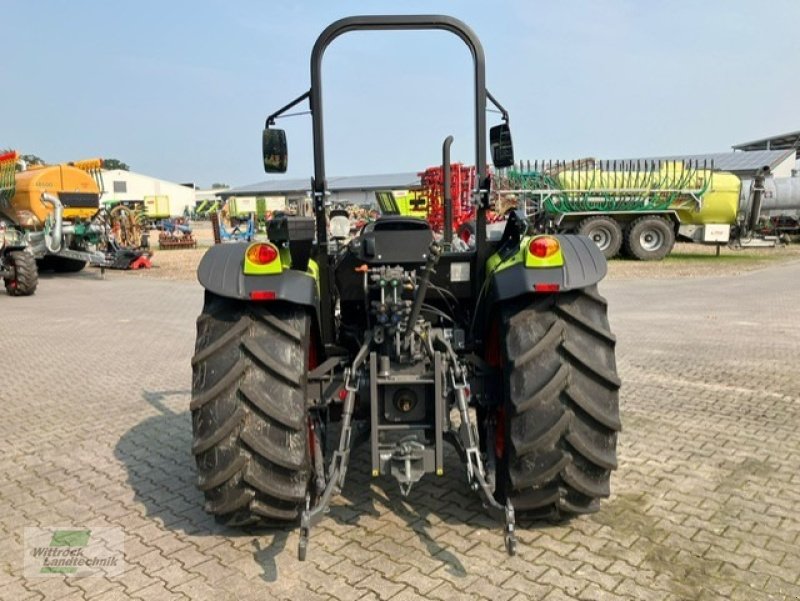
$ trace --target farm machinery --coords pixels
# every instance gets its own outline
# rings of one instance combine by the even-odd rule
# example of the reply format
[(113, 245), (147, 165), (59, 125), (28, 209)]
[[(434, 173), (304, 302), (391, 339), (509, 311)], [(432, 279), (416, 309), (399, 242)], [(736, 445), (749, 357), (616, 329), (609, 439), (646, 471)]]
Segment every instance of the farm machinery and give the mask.
[(766, 169), (741, 178), (733, 174), (715, 170), (713, 162), (692, 160), (680, 161), (605, 161), (584, 159), (576, 161), (538, 161), (522, 163), (499, 174), (497, 193), (524, 209), (538, 231), (575, 232), (591, 237), (608, 259), (620, 253), (639, 260), (661, 260), (670, 252), (676, 240), (739, 246), (773, 246), (777, 238), (754, 235), (760, 231), (759, 221), (764, 211), (800, 209), (800, 178), (772, 178)]
[(13, 186), (0, 206), (0, 221), (23, 232), (26, 243), (41, 269), (51, 269), (57, 272), (78, 272), (89, 263), (98, 266), (125, 269), (145, 251), (123, 247), (113, 233), (119, 225), (100, 203), (103, 187), (101, 171), (102, 159), (91, 159), (82, 161), (52, 165), (25, 166), (14, 173)]
[[(7, 293), (12, 296), (28, 296), (34, 294), (38, 283), (38, 272), (35, 257), (26, 249), (27, 245), (22, 232), (10, 225), (0, 221), (0, 276), (3, 280)], [(16, 152), (11, 151), (0, 154), (0, 209), (7, 204), (14, 191), (14, 174), (18, 156)]]
[[(476, 170), (474, 166), (452, 163), (447, 170), (444, 166), (432, 166), (419, 173), (420, 181), (419, 188), (402, 192), (388, 190), (375, 192), (375, 198), (382, 215), (401, 215), (425, 219), (435, 234), (444, 236), (445, 222), (450, 224), (457, 238), (456, 245), (467, 245), (474, 241), (475, 227), (475, 206), (472, 199), (476, 178)], [(450, 204), (444, 203), (445, 183), (447, 176), (451, 200)], [(496, 211), (488, 211), (486, 215), (487, 221), (497, 221), (500, 217)]]
[[(462, 22), (449, 16), (354, 16), (334, 22), (320, 34), (311, 54), (311, 88), (268, 117), (263, 135), (263, 160), (266, 173), (285, 173), (288, 158), (285, 131), (274, 127), (277, 120), (300, 103), (309, 101), (313, 130), (314, 174), (312, 181), (313, 217), (280, 215), (267, 222), (267, 241), (215, 245), (207, 251), (197, 270), (206, 300), (197, 322), (191, 400), (193, 451), (206, 511), (230, 526), (300, 522), (299, 558), (305, 560), (311, 534), (345, 484), (352, 450), (357, 444), (369, 445), (371, 476), (393, 478), (405, 497), (424, 477), (439, 478), (448, 470), (444, 443), (452, 444), (463, 464), (466, 483), (503, 527), (506, 550), (515, 554), (518, 517), (561, 519), (598, 510), (601, 499), (609, 495), (610, 472), (616, 467), (616, 439), (620, 427), (614, 337), (609, 328), (606, 302), (596, 288), (606, 272), (605, 258), (586, 236), (534, 234), (523, 210), (508, 211), (501, 237), (489, 239), (486, 228), (494, 182), (486, 170), (487, 101), (499, 108), (504, 121), (488, 130), (488, 140), (495, 168), (508, 168), (514, 163), (508, 115), (485, 88), (484, 51), (475, 33)], [(474, 72), (475, 175), (467, 193), (474, 215), (474, 245), (467, 249), (453, 241), (453, 198), (449, 135), (442, 147), (442, 236), (437, 238), (426, 220), (400, 215), (381, 216), (348, 241), (348, 217), (329, 214), (324, 145), (321, 66), (326, 47), (343, 33), (363, 30), (443, 30), (457, 35), (472, 52)]]
[[(426, 219), (435, 232), (442, 232), (445, 228), (446, 216), (460, 239), (467, 244), (474, 233), (475, 207), (471, 199), (476, 180), (476, 169), (472, 166), (455, 163), (447, 170), (442, 166), (429, 167), (423, 172), (419, 174), (422, 188), (419, 195), (425, 199), (427, 212)], [(448, 177), (451, 201), (449, 207), (445, 207), (444, 197), (445, 187), (444, 177)], [(445, 215), (446, 210), (452, 212), (452, 218)]]
[(35, 293), (38, 283), (38, 271), (35, 259), (32, 254), (28, 251), (22, 234), (14, 229), (8, 229), (0, 223), (0, 276), (3, 280), (6, 291), (10, 296), (29, 296)]
[(159, 248), (165, 250), (183, 248), (196, 248), (197, 244), (196, 240), (193, 235), (191, 226), (185, 218), (172, 218), (161, 220), (157, 226), (159, 233)]

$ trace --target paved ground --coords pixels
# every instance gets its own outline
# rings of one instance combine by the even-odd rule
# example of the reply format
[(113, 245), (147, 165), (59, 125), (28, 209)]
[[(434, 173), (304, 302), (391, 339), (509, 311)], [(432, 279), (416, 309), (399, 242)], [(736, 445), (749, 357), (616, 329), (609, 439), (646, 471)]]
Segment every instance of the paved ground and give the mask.
[[(27, 299), (0, 298), (0, 565), (0, 599), (342, 599), (566, 599), (800, 599), (800, 435), (800, 264), (794, 263), (733, 278), (607, 282), (602, 289), (612, 302), (612, 325), (618, 334), (624, 431), (620, 443), (620, 467), (613, 480), (613, 494), (599, 513), (556, 528), (539, 525), (521, 531), (520, 556), (510, 559), (503, 553), (500, 529), (485, 518), (476, 499), (467, 490), (454, 454), (446, 457), (451, 468), (444, 479), (424, 482), (402, 503), (392, 481), (369, 482), (364, 452), (359, 452), (343, 497), (314, 534), (308, 563), (296, 562), (296, 532), (244, 533), (220, 529), (201, 509), (201, 495), (194, 487), (190, 452), (189, 363), (201, 293), (193, 283), (88, 276), (43, 278), (37, 296)], [(23, 578), (22, 532), (24, 526), (118, 526), (125, 530), (125, 573), (115, 578)]]

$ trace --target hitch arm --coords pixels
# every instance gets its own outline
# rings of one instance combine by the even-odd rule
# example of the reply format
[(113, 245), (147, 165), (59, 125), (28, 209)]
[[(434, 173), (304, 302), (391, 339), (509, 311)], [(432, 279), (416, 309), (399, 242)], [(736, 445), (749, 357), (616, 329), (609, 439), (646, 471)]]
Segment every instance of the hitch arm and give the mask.
[[(470, 416), (466, 394), (467, 384), (463, 368), (458, 368), (456, 361), (451, 361), (449, 369), (450, 382), (454, 393), (461, 419), (461, 424), (458, 431), (451, 431), (457, 449), (466, 463), (467, 478), (470, 488), (482, 496), (483, 504), (492, 516), (504, 523), (504, 541), (507, 552), (512, 556), (516, 554), (517, 542), (516, 534), (515, 513), (514, 508), (510, 500), (506, 500), (506, 505), (501, 505), (494, 497), (494, 483), (487, 482), (485, 465), (480, 451), (479, 436), (477, 429)], [(446, 340), (440, 339), (447, 345), (450, 352), (449, 344)]]
[(300, 534), (298, 546), (298, 559), (303, 562), (306, 558), (311, 528), (320, 522), (329, 509), (333, 495), (338, 493), (343, 488), (349, 462), (352, 439), (352, 429), (351, 424), (355, 403), (355, 395), (358, 390), (358, 378), (353, 385), (350, 378), (358, 372), (365, 361), (368, 354), (370, 340), (369, 336), (359, 351), (351, 367), (345, 370), (345, 384), (346, 396), (344, 402), (342, 418), (342, 427), (338, 449), (334, 451), (329, 470), (327, 483), (322, 494), (312, 509), (310, 494), (306, 494), (306, 507), (301, 515)]

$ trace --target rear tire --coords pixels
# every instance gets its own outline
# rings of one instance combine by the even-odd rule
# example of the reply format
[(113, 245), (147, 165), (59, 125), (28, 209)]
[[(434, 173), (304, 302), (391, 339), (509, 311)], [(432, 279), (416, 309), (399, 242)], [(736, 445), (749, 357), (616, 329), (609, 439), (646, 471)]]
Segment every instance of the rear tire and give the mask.
[(579, 234), (589, 237), (598, 247), (606, 259), (611, 259), (618, 255), (621, 247), (623, 238), (622, 229), (619, 223), (614, 218), (603, 216), (595, 216), (584, 219), (580, 222), (577, 230)]
[(30, 254), (23, 250), (8, 252), (5, 257), (6, 262), (13, 268), (14, 272), (13, 276), (4, 280), (5, 287), (7, 292), (10, 296), (29, 296), (34, 294), (38, 284), (38, 273), (35, 258)]
[(651, 216), (646, 216), (633, 221), (626, 230), (625, 241), (626, 254), (638, 260), (647, 261), (661, 260), (670, 253), (675, 243), (675, 233), (671, 222), (666, 218)]
[(614, 348), (615, 338), (609, 329), (606, 303), (594, 285), (584, 289), (543, 296), (513, 304), (504, 311), (501, 326), (505, 364), (504, 447), (501, 459), (501, 501), (510, 498), (516, 510), (524, 517), (558, 519), (597, 511), (600, 499), (610, 495), (610, 474), (617, 466), (616, 448), (617, 434), (621, 429), (618, 404), (619, 379), (616, 372)]
[(196, 352), (192, 360), (193, 374), (191, 410), (193, 433), (192, 451), (197, 464), (198, 486), (205, 496), (205, 510), (215, 515), (219, 522), (232, 526), (296, 520), (304, 503), (312, 473), (309, 448), (306, 397), (309, 333), (310, 320), (306, 311), (298, 306), (276, 303), (260, 304), (228, 299), (206, 292), (206, 302), (197, 323)]

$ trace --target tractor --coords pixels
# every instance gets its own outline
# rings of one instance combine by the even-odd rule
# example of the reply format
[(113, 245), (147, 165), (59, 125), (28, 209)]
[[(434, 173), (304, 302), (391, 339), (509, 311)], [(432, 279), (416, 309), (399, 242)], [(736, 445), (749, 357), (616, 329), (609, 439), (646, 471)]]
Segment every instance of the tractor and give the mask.
[[(23, 233), (13, 225), (0, 218), (0, 277), (4, 282), (7, 293), (12, 296), (28, 296), (34, 294), (38, 283), (38, 271), (36, 262), (33, 254), (29, 252)], [(16, 151), (7, 151), (0, 154), (0, 210), (7, 208), (15, 190), (15, 176), (16, 164), (19, 158)]]
[(7, 293), (11, 296), (29, 296), (34, 294), (38, 284), (38, 271), (35, 258), (28, 250), (22, 233), (12, 227), (0, 222), (0, 276), (3, 280)]
[[(274, 127), (276, 119), (308, 100), (312, 117), (314, 172), (312, 183), (313, 216), (278, 215), (267, 223), (267, 241), (217, 245), (208, 250), (197, 269), (206, 299), (197, 323), (191, 402), (193, 450), (206, 511), (228, 527), (299, 523), (299, 559), (306, 557), (312, 531), (344, 486), (353, 447), (368, 443), (372, 477), (393, 477), (404, 496), (425, 476), (438, 478), (445, 472), (445, 442), (453, 445), (462, 460), (468, 486), (503, 527), (507, 553), (517, 552), (516, 519), (561, 519), (598, 510), (601, 498), (608, 497), (620, 426), (614, 337), (609, 328), (606, 303), (596, 286), (606, 273), (606, 261), (594, 243), (585, 236), (531, 234), (523, 211), (510, 210), (500, 235), (486, 235), (492, 182), (487, 172), (487, 100), (499, 110), (503, 121), (489, 130), (488, 141), (495, 168), (510, 167), (514, 161), (508, 113), (485, 88), (485, 56), (477, 35), (464, 23), (447, 15), (354, 16), (334, 22), (319, 35), (311, 54), (311, 89), (267, 117), (262, 139), (264, 171), (284, 174), (288, 159), (285, 131)], [(444, 230), (438, 237), (425, 220), (401, 215), (379, 217), (348, 238), (346, 218), (329, 215), (323, 136), (321, 68), (325, 48), (343, 33), (364, 30), (446, 30), (460, 37), (473, 56), (475, 120), (475, 246), (467, 250), (453, 250), (449, 135), (442, 147)]]

